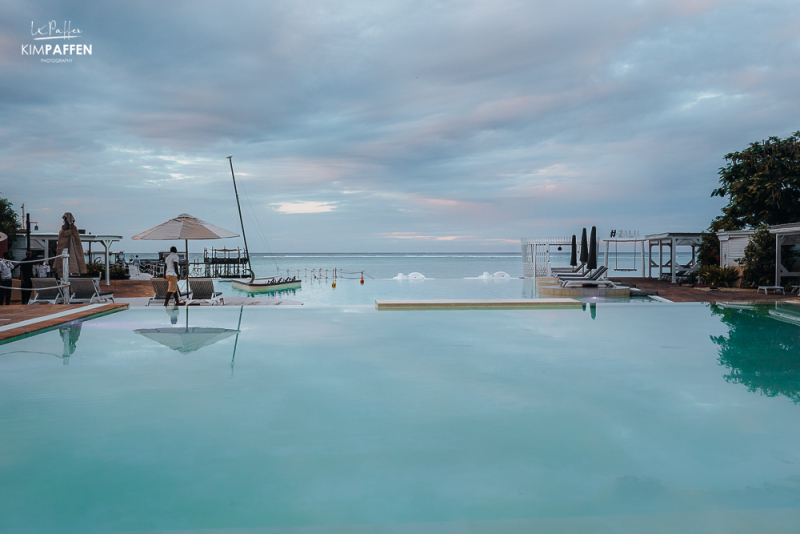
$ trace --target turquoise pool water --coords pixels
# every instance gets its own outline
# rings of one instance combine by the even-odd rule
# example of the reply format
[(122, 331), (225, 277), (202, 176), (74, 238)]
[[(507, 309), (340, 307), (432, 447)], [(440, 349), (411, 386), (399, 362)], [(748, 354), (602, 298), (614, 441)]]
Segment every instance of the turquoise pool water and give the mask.
[(800, 327), (792, 322), (798, 308), (730, 308), (693, 304), (645, 306), (601, 304), (590, 310), (376, 312), (371, 306), (273, 308), (203, 308), (169, 314), (164, 309), (135, 309), (0, 345), (0, 532), (102, 532), (224, 529), (233, 532), (795, 532), (800, 521)]
[[(534, 281), (529, 279), (468, 280), (460, 279), (406, 280), (375, 280), (367, 279), (363, 285), (357, 280), (337, 280), (337, 288), (332, 288), (332, 280), (303, 280), (301, 288), (266, 294), (250, 293), (232, 288), (230, 281), (215, 281), (215, 289), (222, 292), (224, 297), (251, 297), (295, 300), (309, 306), (346, 305), (374, 305), (375, 300), (398, 299), (505, 299), (536, 298)], [(618, 298), (610, 299), (616, 302), (630, 302), (651, 303), (656, 302), (646, 298)], [(597, 299), (581, 299), (597, 301)]]

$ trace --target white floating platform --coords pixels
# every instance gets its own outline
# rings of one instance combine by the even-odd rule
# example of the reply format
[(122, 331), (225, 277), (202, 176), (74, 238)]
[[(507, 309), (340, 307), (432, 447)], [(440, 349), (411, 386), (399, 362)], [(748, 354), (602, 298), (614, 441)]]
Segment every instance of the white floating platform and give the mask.
[(377, 310), (389, 310), (458, 309), (529, 309), (546, 308), (550, 309), (565, 308), (581, 308), (581, 302), (571, 298), (544, 298), (540, 299), (440, 299), (418, 300), (375, 300)]

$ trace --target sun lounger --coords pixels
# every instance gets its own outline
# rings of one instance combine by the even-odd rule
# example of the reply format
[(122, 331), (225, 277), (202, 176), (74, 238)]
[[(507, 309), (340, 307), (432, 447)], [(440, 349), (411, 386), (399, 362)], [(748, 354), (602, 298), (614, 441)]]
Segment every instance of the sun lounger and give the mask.
[(601, 278), (596, 280), (586, 279), (578, 279), (566, 280), (561, 283), (562, 287), (581, 287), (585, 285), (588, 286), (601, 286), (614, 288), (616, 285), (615, 283), (608, 279)]
[(559, 274), (583, 274), (585, 267), (584, 265), (579, 265), (575, 267), (556, 267), (550, 269), (551, 273), (558, 275)]
[(784, 289), (782, 286), (758, 286), (757, 291), (757, 293), (764, 289), (764, 294), (768, 294), (768, 290), (772, 290), (776, 293), (780, 291), (781, 294), (785, 294)]
[(99, 278), (70, 278), (70, 290), (71, 294), (69, 302), (86, 302), (91, 303), (110, 300), (114, 303), (113, 292), (107, 291), (101, 291), (99, 285)]
[[(165, 300), (168, 286), (167, 280), (163, 279), (151, 279), (151, 283), (154, 290), (154, 294), (148, 302), (148, 306), (155, 301), (160, 301), (161, 303)], [(187, 296), (185, 293), (181, 293), (179, 287), (179, 298)], [(190, 292), (188, 296), (191, 296), (191, 290)]]
[(214, 291), (213, 279), (207, 278), (189, 278), (189, 285), (192, 295), (187, 302), (187, 305), (199, 301), (208, 302), (213, 305), (218, 304), (224, 304), (223, 300), (221, 297), (222, 293)]
[(579, 279), (586, 278), (597, 279), (601, 277), (609, 268), (602, 266), (584, 275), (572, 274), (561, 274), (557, 275), (558, 280), (564, 280)]
[(594, 284), (615, 287), (615, 284), (609, 280), (601, 277), (608, 269), (604, 266), (594, 271), (590, 276), (582, 277), (573, 277), (560, 279), (562, 287), (573, 287), (585, 284)]
[(58, 304), (59, 302), (63, 302), (63, 297), (62, 290), (55, 278), (33, 278), (32, 280), (33, 288), (35, 291), (32, 297), (28, 302), (28, 304), (40, 304), (44, 303), (49, 304)]

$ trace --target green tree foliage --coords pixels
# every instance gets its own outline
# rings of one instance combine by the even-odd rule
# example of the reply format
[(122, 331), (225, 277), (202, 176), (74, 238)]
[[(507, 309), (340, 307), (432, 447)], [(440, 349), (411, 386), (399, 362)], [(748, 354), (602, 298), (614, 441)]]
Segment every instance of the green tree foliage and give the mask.
[(773, 284), (775, 272), (775, 237), (768, 232), (767, 224), (757, 227), (755, 232), (750, 238), (749, 242), (744, 251), (744, 257), (737, 262), (744, 267), (742, 275), (742, 287), (755, 287)]
[(701, 242), (698, 247), (697, 252), (697, 261), (700, 266), (718, 266), (720, 259), (720, 242), (714, 233), (703, 233), (701, 236)]
[(748, 148), (740, 152), (729, 153), (724, 157), (728, 164), (719, 170), (720, 186), (712, 192), (712, 196), (728, 197), (729, 203), (722, 210), (723, 214), (714, 220), (711, 227), (712, 230), (736, 230), (748, 227), (756, 227), (762, 224), (773, 225), (800, 221), (800, 130), (784, 140), (774, 136), (761, 143), (751, 143)]
[(772, 318), (769, 314), (771, 310), (764, 307), (754, 307), (750, 309), (732, 309), (712, 304), (711, 310), (714, 315), (720, 316), (721, 320), (730, 329), (727, 335), (711, 336), (711, 341), (718, 346), (719, 363), (731, 371), (723, 377), (727, 382), (746, 386), (749, 391), (771, 397), (782, 395), (790, 399), (795, 403), (800, 403), (800, 339), (797, 325), (785, 323)]
[(4, 198), (0, 198), (0, 232), (4, 233), (9, 236), (9, 242), (11, 242), (16, 235), (20, 228), (20, 225), (15, 211), (13, 210), (11, 202)]

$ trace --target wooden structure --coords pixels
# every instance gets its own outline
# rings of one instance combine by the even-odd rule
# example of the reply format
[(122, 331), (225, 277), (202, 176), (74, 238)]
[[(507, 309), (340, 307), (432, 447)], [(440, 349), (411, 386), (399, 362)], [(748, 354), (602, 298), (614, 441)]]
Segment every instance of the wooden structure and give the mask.
[[(34, 259), (49, 257), (54, 257), (56, 253), (59, 233), (30, 233), (30, 247), (34, 255)], [(84, 246), (84, 250), (87, 250), (86, 244), (97, 243), (102, 244), (104, 248), (103, 252), (105, 268), (105, 285), (110, 285), (110, 268), (111, 264), (110, 257), (111, 254), (110, 247), (113, 242), (121, 241), (123, 236), (107, 235), (94, 235), (85, 233), (80, 235), (81, 242)], [(26, 246), (26, 240), (22, 239), (16, 239), (13, 244), (11, 250), (15, 258), (24, 258)], [(24, 234), (20, 234), (20, 238)]]
[(787, 267), (782, 264), (782, 246), (791, 245), (800, 245), (800, 222), (771, 226), (768, 231), (776, 237), (776, 251), (775, 286), (783, 286), (782, 279), (786, 277), (800, 277), (800, 271), (791, 271), (792, 268), (799, 268), (791, 265)]
[[(649, 257), (649, 264), (648, 277), (652, 278), (653, 267), (658, 267), (658, 278), (665, 274), (670, 275), (672, 284), (677, 283), (677, 272), (679, 268), (691, 269), (696, 264), (696, 248), (701, 242), (701, 233), (662, 233), (658, 234), (645, 235), (645, 239), (648, 241)], [(684, 246), (691, 247), (691, 259), (689, 263), (682, 266), (677, 264), (676, 253), (677, 246)], [(658, 257), (658, 263), (653, 260), (653, 246), (659, 246)], [(665, 246), (669, 247), (669, 260), (664, 262), (663, 251)], [(666, 268), (670, 268), (668, 272), (663, 271)]]

